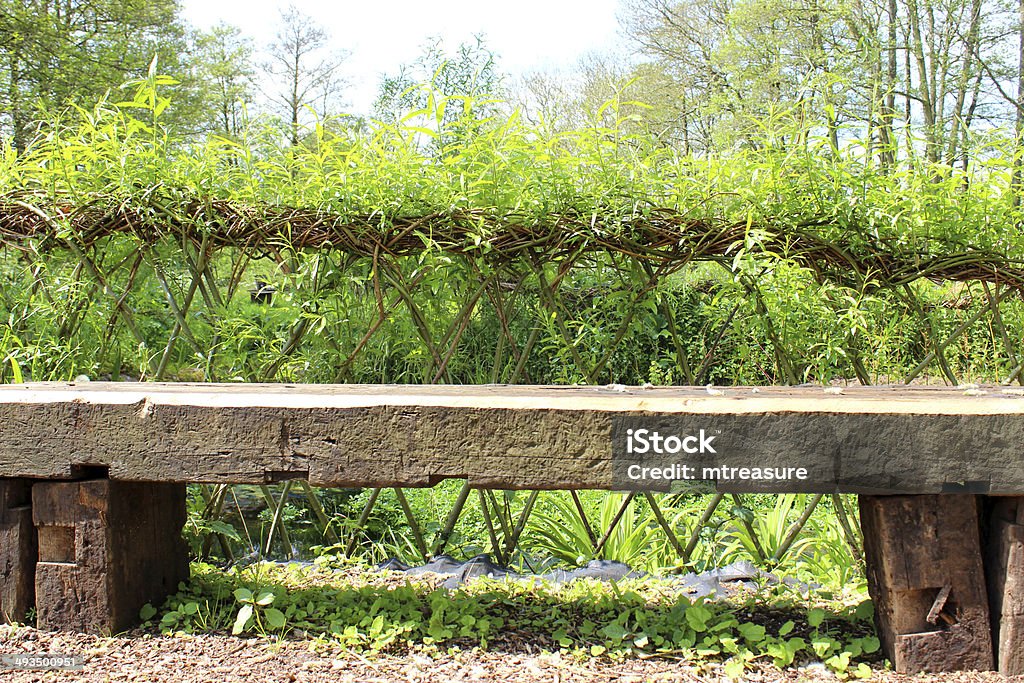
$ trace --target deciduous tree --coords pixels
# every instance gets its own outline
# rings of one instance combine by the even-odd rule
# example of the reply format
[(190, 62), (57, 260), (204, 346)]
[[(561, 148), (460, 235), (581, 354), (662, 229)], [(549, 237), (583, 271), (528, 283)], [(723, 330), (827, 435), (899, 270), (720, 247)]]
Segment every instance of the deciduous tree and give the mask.
[(288, 123), (290, 143), (294, 146), (299, 145), (303, 111), (310, 110), (323, 119), (339, 102), (340, 96), (346, 84), (341, 74), (341, 67), (346, 55), (329, 49), (329, 33), (316, 24), (315, 20), (292, 5), (282, 11), (280, 17), (281, 25), (269, 50), (269, 57), (262, 67), (271, 85), (266, 93), (272, 105)]
[(143, 77), (155, 56), (164, 73), (177, 77), (183, 73), (182, 55), (186, 54), (185, 29), (179, 18), (179, 0), (0, 0), (0, 109), (3, 113), (3, 127), (16, 149), (23, 150), (29, 141), (31, 121), (37, 118), (39, 104), (51, 108), (59, 107), (70, 101), (93, 102), (126, 80)]

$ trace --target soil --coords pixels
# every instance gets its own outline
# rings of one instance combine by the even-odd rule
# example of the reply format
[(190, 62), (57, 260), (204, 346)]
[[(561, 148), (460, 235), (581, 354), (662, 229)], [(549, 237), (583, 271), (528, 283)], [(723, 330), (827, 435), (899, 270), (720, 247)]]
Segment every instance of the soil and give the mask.
[[(241, 638), (218, 634), (187, 636), (166, 636), (140, 630), (109, 638), (73, 633), (47, 633), (30, 628), (0, 625), (0, 654), (49, 653), (80, 656), (84, 664), (80, 671), (36, 671), (0, 669), (0, 681), (15, 683), (43, 681), (120, 681), (217, 682), (355, 682), (396, 681), (454, 683), (461, 681), (534, 682), (553, 683), (619, 681), (624, 683), (725, 680), (721, 667), (713, 663), (697, 664), (665, 658), (612, 660), (605, 658), (577, 659), (568, 655), (543, 652), (531, 644), (529, 634), (512, 634), (501, 650), (455, 649), (440, 651), (410, 651), (400, 655), (364, 655), (351, 652), (334, 643), (311, 640), (276, 640), (264, 638)], [(747, 682), (765, 683), (838, 680), (833, 674), (816, 665), (781, 670), (769, 665), (760, 665), (744, 677)], [(952, 674), (905, 677), (877, 668), (872, 680), (900, 683), (942, 681), (966, 683), (1002, 683), (1009, 680), (994, 673), (968, 672)]]

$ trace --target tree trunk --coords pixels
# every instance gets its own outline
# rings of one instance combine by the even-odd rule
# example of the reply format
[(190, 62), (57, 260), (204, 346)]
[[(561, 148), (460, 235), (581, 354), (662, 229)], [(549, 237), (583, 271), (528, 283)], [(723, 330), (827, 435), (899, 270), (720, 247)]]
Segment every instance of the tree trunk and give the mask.
[[(909, 19), (910, 39), (908, 54), (908, 61), (912, 53), (918, 76), (918, 98), (921, 106), (926, 145), (926, 159), (931, 162), (939, 161), (939, 155), (936, 126), (935, 97), (935, 73), (930, 71), (925, 51), (924, 41), (922, 36), (920, 10), (917, 0), (910, 0), (907, 7)], [(908, 90), (911, 83), (908, 78)]]
[(885, 90), (881, 112), (882, 124), (880, 128), (880, 141), (881, 145), (880, 158), (883, 169), (889, 169), (895, 165), (897, 148), (895, 139), (894, 124), (896, 117), (896, 90), (898, 73), (897, 68), (897, 9), (896, 0), (888, 0), (888, 4), (886, 56), (886, 71)]
[(964, 109), (970, 89), (971, 70), (978, 48), (981, 14), (981, 0), (972, 0), (970, 24), (965, 41), (964, 59), (959, 80), (957, 85), (956, 100), (951, 117), (951, 128), (947, 147), (946, 158), (947, 165), (953, 166), (957, 160), (958, 152), (958, 147), (963, 137), (960, 128), (967, 125), (964, 115)]
[(298, 146), (299, 140), (299, 110), (301, 106), (299, 95), (300, 69), (301, 67), (299, 50), (296, 48), (292, 73), (291, 121), (291, 145), (294, 147)]
[(15, 151), (19, 153), (24, 152), (27, 143), (25, 139), (26, 127), (25, 115), (22, 104), (20, 89), (20, 71), (17, 59), (12, 53), (8, 61), (9, 69), (8, 98), (12, 128), (12, 145)]
[(1018, 38), (1018, 77), (1015, 124), (1016, 143), (1013, 164), (1014, 168), (1011, 189), (1012, 204), (1014, 208), (1019, 208), (1021, 204), (1022, 184), (1022, 167), (1024, 151), (1022, 147), (1022, 132), (1024, 132), (1024, 0), (1019, 0), (1018, 9), (1019, 13)]

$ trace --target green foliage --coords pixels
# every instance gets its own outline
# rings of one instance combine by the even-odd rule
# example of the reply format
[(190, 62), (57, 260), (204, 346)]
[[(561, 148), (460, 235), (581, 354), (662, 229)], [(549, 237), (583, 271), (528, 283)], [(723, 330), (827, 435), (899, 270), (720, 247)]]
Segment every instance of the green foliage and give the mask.
[[(748, 557), (758, 557), (763, 552), (763, 560), (778, 561), (788, 552), (799, 554), (808, 546), (814, 542), (813, 538), (806, 536), (799, 539), (787, 549), (782, 546), (790, 527), (795, 520), (794, 512), (798, 503), (806, 504), (806, 497), (793, 494), (785, 494), (775, 497), (774, 506), (756, 513), (745, 507), (735, 506), (732, 511), (737, 520), (730, 534), (733, 539)], [(743, 524), (738, 521), (743, 520), (749, 524)]]
[[(842, 528), (835, 511), (830, 504), (823, 504), (809, 520), (801, 537), (809, 539), (809, 543), (801, 543), (801, 551), (798, 555), (791, 553), (788, 557), (792, 564), (792, 574), (839, 592), (845, 591), (855, 594), (866, 595), (866, 582), (862, 552), (862, 540), (859, 536), (848, 538)], [(856, 535), (859, 525), (855, 518), (851, 522), (852, 529)]]
[(220, 23), (207, 32), (200, 32), (194, 37), (193, 72), (196, 86), (201, 88), (201, 98), (210, 111), (206, 118), (207, 130), (229, 139), (235, 138), (246, 126), (248, 118), (248, 106), (253, 100), (253, 80), (256, 74), (252, 64), (253, 46), (236, 27)]
[[(802, 514), (809, 497), (745, 496), (741, 506), (722, 503), (709, 518), (700, 523), (712, 496), (691, 493), (660, 496), (654, 498), (680, 545), (673, 545), (644, 498), (633, 499), (598, 553), (593, 546), (605, 536), (624, 499), (622, 495), (586, 490), (577, 493), (594, 537), (592, 541), (573, 501), (565, 492), (541, 492), (512, 556), (505, 556), (506, 530), (515, 527), (528, 500), (524, 492), (496, 492), (491, 515), (498, 543), (497, 551), (490, 538), (476, 493), (470, 497), (445, 547), (445, 552), (462, 558), (485, 554), (522, 572), (543, 572), (559, 563), (577, 567), (593, 559), (613, 559), (656, 575), (713, 569), (738, 560), (747, 560), (778, 575), (806, 582), (852, 598), (866, 595), (860, 538), (846, 536), (830, 498), (818, 505), (781, 559), (775, 558), (780, 542)], [(395, 558), (412, 565), (424, 561), (411, 527), (392, 489), (382, 490), (362, 527), (356, 524), (373, 492), (321, 489), (315, 495), (328, 517), (331, 529), (343, 540), (333, 545), (325, 541), (324, 532), (301, 497), (292, 498), (284, 507), (282, 516), (294, 547), (332, 565), (346, 566), (350, 540), (354, 540), (350, 557), (373, 563)], [(244, 534), (234, 526), (243, 524), (230, 502), (226, 519), (209, 520), (198, 487), (190, 487), (189, 518), (185, 533), (196, 557), (210, 557), (199, 552), (212, 532), (225, 535), (237, 557), (251, 553), (256, 546), (263, 548), (271, 514), (266, 507), (259, 514), (261, 526), (244, 521)], [(429, 549), (436, 540), (461, 489), (462, 481), (449, 481), (431, 488), (405, 490), (406, 500)], [(687, 563), (679, 557), (678, 550), (696, 532), (698, 540)], [(208, 548), (215, 558), (223, 549), (220, 541)], [(852, 529), (858, 527), (856, 517), (848, 520)]]
[(586, 526), (568, 495), (560, 494), (548, 498), (546, 508), (535, 513), (531, 520), (531, 539), (534, 548), (572, 565), (581, 565), (592, 559), (606, 559), (620, 561), (635, 567), (640, 565), (654, 538), (658, 532), (652, 515), (639, 514), (637, 501), (631, 501), (613, 531), (608, 537), (600, 553), (595, 556), (590, 534), (602, 535), (602, 530), (608, 529), (625, 500), (625, 494), (608, 494), (603, 496), (596, 515), (588, 520), (592, 527), (589, 535)]
[(445, 132), (458, 133), (458, 137), (440, 143), (435, 149), (442, 149), (448, 144), (465, 141), (480, 132), (479, 125), (498, 113), (503, 77), (498, 70), (496, 57), (479, 35), (473, 43), (462, 42), (451, 55), (446, 52), (440, 38), (433, 38), (423, 49), (422, 53), (411, 65), (403, 66), (398, 74), (383, 77), (374, 107), (375, 117), (390, 124), (401, 121), (432, 138)]
[(141, 616), (165, 632), (223, 630), (259, 634), (296, 632), (332, 638), (358, 651), (394, 651), (431, 646), (474, 645), (486, 648), (504, 633), (529, 633), (533, 644), (598, 656), (653, 655), (740, 662), (739, 671), (758, 659), (786, 667), (797, 662), (822, 661), (842, 678), (877, 660), (878, 640), (869, 633), (870, 611), (834, 603), (804, 611), (786, 600), (751, 612), (754, 603), (735, 604), (687, 600), (654, 584), (625, 582), (620, 585), (583, 581), (557, 586), (480, 581), (450, 593), (413, 580), (400, 583), (350, 564), (342, 574), (292, 565), (260, 565), (246, 570), (222, 572), (207, 565), (193, 565), (193, 578), (159, 610), (146, 605)]
[[(1009, 177), (1003, 164), (979, 162), (968, 171), (950, 170), (940, 175), (907, 173), (895, 178), (872, 171), (853, 148), (844, 154), (823, 156), (816, 148), (788, 151), (742, 151), (727, 156), (694, 158), (657, 145), (641, 134), (625, 134), (616, 123), (550, 135), (515, 116), (498, 117), (469, 136), (456, 135), (461, 120), (482, 102), (481, 96), (426, 88), (423, 107), (414, 114), (436, 121), (435, 134), (452, 133), (452, 147), (442, 157), (416, 143), (422, 132), (409, 122), (381, 123), (364, 132), (333, 133), (321, 123), (310, 129), (310, 144), (297, 151), (269, 146), (268, 131), (255, 127), (244, 132), (236, 143), (217, 137), (187, 145), (152, 134), (151, 121), (160, 112), (134, 113), (150, 99), (163, 108), (163, 96), (139, 95), (126, 108), (102, 104), (91, 110), (79, 110), (45, 125), (46, 133), (17, 163), (0, 168), (0, 190), (39, 189), (52, 193), (128, 199), (151, 187), (170, 207), (182, 198), (203, 197), (306, 207), (346, 216), (381, 213), (384, 218), (463, 208), (544, 224), (561, 215), (591, 215), (593, 225), (620, 235), (633, 220), (657, 209), (682, 212), (691, 218), (802, 226), (831, 239), (852, 238), (865, 246), (871, 238), (913, 247), (948, 250), (967, 244), (1020, 251), (1020, 239), (1000, 229), (1016, 217), (1005, 198)], [(759, 237), (754, 231), (738, 253), (749, 251)]]
[[(858, 145), (882, 171), (895, 173), (928, 165), (940, 172), (961, 163), (967, 165), (992, 152), (993, 140), (1019, 137), (1010, 131), (1012, 121), (1020, 122), (1013, 97), (1001, 80), (1018, 71), (1017, 60), (1003, 49), (1009, 33), (1016, 45), (1019, 29), (1016, 6), (1001, 2), (894, 0), (886, 6), (827, 1), (810, 3), (800, 0), (690, 0), (628, 0), (622, 21), (644, 59), (634, 60), (632, 96), (657, 106), (644, 116), (646, 125), (678, 147), (709, 154), (739, 146), (755, 149), (765, 145), (787, 150), (805, 147), (816, 133), (827, 139), (827, 153)], [(944, 44), (945, 59), (931, 61), (932, 45)], [(898, 68), (894, 50), (904, 50), (906, 69)], [(979, 117), (978, 103), (987, 102), (985, 117)]]
[[(158, 61), (165, 73), (183, 77), (188, 68), (182, 55), (187, 55), (185, 27), (178, 17), (178, 4), (173, 0), (157, 0), (142, 3), (107, 0), (66, 5), (35, 0), (3, 0), (0, 4), (0, 58), (5, 67), (0, 70), (0, 89), (5, 95), (0, 105), (9, 119), (13, 146), (23, 151), (30, 142), (39, 106), (55, 112), (71, 101), (93, 102), (128, 79), (143, 77), (151, 63)], [(197, 115), (194, 91), (185, 87), (179, 93), (172, 116), (184, 135), (195, 129)]]
[[(878, 174), (855, 149), (823, 156), (815, 146), (782, 154), (770, 149), (696, 158), (684, 156), (629, 128), (618, 114), (610, 124), (553, 133), (516, 117), (490, 116), (469, 135), (461, 122), (485, 102), (430, 89), (415, 117), (367, 127), (327, 120), (303, 132), (303, 145), (282, 150), (277, 129), (253, 124), (231, 136), (183, 144), (166, 133), (173, 83), (153, 70), (90, 110), (75, 109), (42, 124), (45, 134), (24, 155), (7, 155), (0, 167), (0, 191), (20, 213), (44, 218), (48, 233), (28, 242), (29, 263), (9, 249), (0, 256), (0, 315), (11, 322), (2, 373), (31, 379), (116, 376), (265, 381), (762, 384), (893, 380), (907, 376), (941, 339), (986, 306), (985, 292), (976, 284), (930, 282), (943, 273), (912, 270), (924, 257), (955, 279), (983, 268), (1012, 268), (1020, 259), (1019, 211), (1007, 199), (1009, 172), (995, 160), (948, 173)], [(430, 223), (408, 232), (418, 248), (380, 261), (337, 248), (298, 249), (289, 234), (298, 224), (276, 216), (261, 247), (217, 246), (196, 283), (201, 245), (218, 233), (222, 202), (249, 216), (298, 206), (368, 238), (391, 234), (400, 218), (449, 216), (463, 227), (465, 243), (453, 244)], [(668, 273), (647, 272), (644, 260), (627, 258), (637, 225), (667, 215), (681, 217), (667, 228), (714, 241), (716, 226), (744, 226), (741, 239)], [(1015, 367), (1003, 333), (982, 318), (925, 371), (965, 381), (1004, 379)], [(117, 206), (138, 221), (131, 230), (98, 237), (77, 247), (98, 269), (54, 245), (82, 239), (69, 207)], [(883, 278), (836, 263), (808, 262), (792, 242), (804, 234), (865, 263), (909, 264)], [(581, 253), (503, 251), (527, 236), (537, 245), (580, 244)], [(276, 285), (270, 305), (252, 304), (247, 290), (257, 278)], [(1007, 296), (1000, 307), (1005, 331), (1021, 320), (1021, 301)], [(425, 117), (447, 142), (426, 147), (416, 117)], [(169, 298), (184, 310), (187, 331), (168, 312)], [(601, 252), (606, 239), (625, 246), (626, 252)], [(611, 101), (603, 111), (611, 116), (624, 104)]]
[(233, 635), (238, 635), (249, 628), (253, 628), (259, 632), (264, 633), (268, 630), (282, 630), (287, 623), (287, 619), (283, 612), (272, 606), (277, 596), (274, 591), (265, 589), (256, 594), (247, 588), (237, 588), (233, 593), (236, 601), (240, 606), (231, 630)]
[(206, 509), (206, 502), (198, 494), (195, 487), (190, 487), (189, 494), (187, 498), (187, 513), (186, 522), (182, 531), (182, 535), (188, 543), (192, 557), (202, 557), (202, 547), (208, 536), (215, 534), (221, 535), (226, 539), (238, 543), (242, 543), (242, 536), (234, 526), (225, 520), (212, 518)]

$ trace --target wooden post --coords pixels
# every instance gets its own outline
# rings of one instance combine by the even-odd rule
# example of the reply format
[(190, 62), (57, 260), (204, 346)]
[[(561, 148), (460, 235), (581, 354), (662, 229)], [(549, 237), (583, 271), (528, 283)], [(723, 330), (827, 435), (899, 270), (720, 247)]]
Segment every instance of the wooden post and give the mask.
[(1024, 675), (1024, 497), (1006, 497), (1002, 498), (991, 498), (991, 512), (989, 518), (987, 553), (987, 568), (993, 635), (996, 647), (996, 665), (1000, 673), (1009, 676)]
[(183, 484), (122, 482), (103, 478), (81, 481), (35, 483), (32, 493), (32, 512), (38, 535), (39, 558), (35, 579), (37, 625), (40, 629), (116, 633), (137, 623), (140, 608), (148, 601), (156, 605), (176, 589), (179, 582), (188, 578), (188, 554), (181, 532), (185, 519), (185, 488)]
[(31, 504), (31, 482), (26, 479), (0, 479), (0, 622), (20, 622), (24, 620), (29, 609), (34, 606), (34, 578), (37, 548), (35, 528), (32, 523)]
[(963, 670), (991, 670), (994, 665), (993, 648), (979, 526), (978, 499), (975, 495), (860, 496), (860, 504), (869, 590), (875, 605), (877, 626), (884, 649), (898, 673), (943, 672)]

